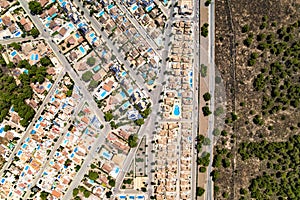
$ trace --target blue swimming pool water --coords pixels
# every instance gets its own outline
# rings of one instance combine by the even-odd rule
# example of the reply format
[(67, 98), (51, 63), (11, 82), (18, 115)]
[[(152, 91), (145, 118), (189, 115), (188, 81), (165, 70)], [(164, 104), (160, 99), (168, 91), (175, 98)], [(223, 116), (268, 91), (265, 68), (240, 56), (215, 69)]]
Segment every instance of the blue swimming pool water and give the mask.
[(36, 132), (37, 131), (33, 130), (32, 129), (31, 134), (35, 134)]
[(83, 55), (84, 53), (85, 55), (85, 49), (81, 46), (80, 45), (79, 49)]
[(71, 23), (69, 23), (68, 25), (72, 30), (74, 27), (75, 26)]
[(43, 119), (43, 117), (41, 117), (40, 116), (39, 121), (42, 121)]
[(4, 129), (5, 128), (0, 128), (0, 133), (3, 133)]
[(75, 36), (78, 40), (80, 37), (81, 36), (77, 33), (76, 32)]
[(52, 18), (56, 17), (57, 15), (57, 13), (54, 13), (52, 16)]
[(47, 86), (47, 87), (49, 90), (52, 85), (50, 82)]
[(119, 173), (120, 169), (119, 167), (116, 167), (115, 172), (117, 175)]
[(70, 157), (71, 158), (75, 157), (74, 156), (74, 153), (72, 153)]
[(146, 11), (149, 12), (154, 8), (152, 6), (148, 6), (147, 8), (146, 6)]
[(140, 199), (144, 199), (144, 196), (139, 196), (136, 198)]
[(149, 80), (148, 83), (148, 85), (153, 85), (154, 84), (154, 80)]
[(38, 60), (39, 57), (37, 53), (35, 56), (35, 60)]
[(26, 168), (24, 168), (26, 172), (29, 168), (28, 164), (27, 166), (24, 167)]
[(122, 97), (123, 98), (127, 97), (126, 96), (126, 94), (122, 91), (121, 90), (120, 94)]
[(28, 136), (25, 141), (25, 142), (29, 142), (30, 140), (30, 138)]
[(21, 35), (21, 32), (18, 32), (14, 35), (17, 36)]
[(190, 85), (193, 81), (192, 77), (190, 80), (189, 78), (189, 80)]
[(49, 21), (53, 20), (52, 19), (51, 16), (48, 16), (46, 19)]
[(35, 60), (35, 54), (31, 54), (30, 58), (31, 60)]
[(123, 104), (123, 109), (127, 109), (130, 105), (130, 102), (128, 101)]
[(78, 147), (75, 147), (74, 151), (75, 153), (78, 152)]
[(0, 17), (0, 23), (2, 23), (2, 19)]
[(104, 10), (100, 11), (101, 12), (97, 15), (100, 17), (104, 15), (105, 11)]
[(122, 75), (122, 77), (126, 76), (127, 74), (126, 70), (125, 72), (124, 70), (121, 75)]
[(172, 113), (176, 116), (179, 116), (180, 114), (180, 109), (178, 105), (175, 105), (174, 112)]
[(111, 3), (108, 7), (108, 9), (110, 9), (114, 7), (113, 3), (112, 5)]
[(129, 89), (127, 90), (129, 91), (127, 91), (130, 96), (133, 92), (133, 89), (131, 88)]
[(92, 38), (96, 37), (95, 36), (95, 33), (91, 33), (90, 36)]
[(35, 128), (39, 128), (40, 124), (36, 124)]
[(108, 153), (110, 152), (104, 151), (102, 154), (102, 156), (108, 160), (110, 160), (112, 156)]
[(50, 23), (46, 23), (46, 27), (49, 27), (50, 25)]
[(94, 67), (93, 70), (95, 72), (99, 71), (100, 70), (100, 66), (98, 65)]
[(66, 4), (68, 3), (64, 2), (62, 3), (62, 7), (66, 6)]
[(126, 199), (126, 196), (119, 196), (119, 198), (124, 199)]
[(5, 179), (3, 179), (5, 178), (1, 179), (1, 182), (2, 184), (5, 183)]
[(129, 199), (135, 199), (135, 196), (129, 196)]
[(67, 131), (66, 137), (69, 137), (70, 135), (69, 131), (68, 133)]
[(134, 11), (139, 7), (136, 5), (131, 9)]
[(20, 149), (17, 154), (19, 156), (23, 153)]
[(24, 143), (22, 146), (23, 149), (27, 147), (28, 145)]
[(98, 38), (96, 37), (94, 37), (92, 41), (93, 42), (97, 41)]
[(12, 58), (13, 57), (18, 53), (15, 51), (13, 51), (11, 54)]
[(29, 72), (26, 68), (24, 71), (25, 74), (28, 74)]
[(103, 91), (100, 95), (103, 99), (107, 94), (107, 93), (104, 89)]
[(191, 76), (193, 76), (193, 72), (191, 70), (190, 75)]

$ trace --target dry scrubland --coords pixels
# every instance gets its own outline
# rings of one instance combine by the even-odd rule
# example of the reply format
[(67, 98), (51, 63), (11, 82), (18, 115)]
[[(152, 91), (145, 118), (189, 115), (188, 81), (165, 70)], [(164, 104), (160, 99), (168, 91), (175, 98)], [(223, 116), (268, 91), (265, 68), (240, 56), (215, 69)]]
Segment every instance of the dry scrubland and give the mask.
[(293, 0), (270, 1), (260, 0), (256, 1), (244, 0), (221, 0), (216, 2), (216, 64), (225, 82), (227, 97), (227, 117), (225, 121), (226, 125), (220, 136), (214, 152), (213, 170), (212, 175), (215, 182), (215, 199), (288, 199), (300, 199), (300, 180), (299, 176), (300, 156), (300, 138), (299, 134), (300, 118), (299, 106), (300, 92), (300, 78), (299, 74), (300, 58), (300, 2)]

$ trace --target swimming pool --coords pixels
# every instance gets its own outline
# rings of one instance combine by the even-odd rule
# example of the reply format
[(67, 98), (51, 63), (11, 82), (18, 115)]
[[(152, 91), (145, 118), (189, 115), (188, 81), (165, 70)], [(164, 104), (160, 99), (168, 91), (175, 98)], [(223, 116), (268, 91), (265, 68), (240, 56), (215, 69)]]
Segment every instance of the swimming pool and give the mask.
[(133, 89), (131, 88), (129, 89), (127, 90), (129, 91), (127, 91), (130, 96), (133, 92)]
[(111, 3), (108, 7), (108, 9), (110, 9), (114, 7), (113, 3), (112, 5)]
[(154, 80), (149, 80), (148, 83), (148, 85), (153, 85), (154, 84)]
[(17, 154), (19, 156), (23, 153), (20, 149)]
[(192, 75), (193, 77), (193, 72), (192, 71), (189, 73), (191, 77)]
[(33, 130), (32, 129), (31, 134), (35, 134), (36, 132), (37, 131)]
[(146, 11), (149, 12), (154, 8), (150, 5), (151, 6), (146, 7)]
[(28, 136), (25, 141), (25, 142), (29, 142), (30, 140), (30, 138)]
[(25, 142), (23, 145), (22, 145), (23, 150), (24, 149), (28, 146)]
[(94, 67), (93, 70), (95, 72), (99, 71), (100, 70), (100, 66), (98, 65)]
[(81, 36), (77, 33), (76, 32), (75, 36), (78, 40), (80, 37)]
[(120, 199), (126, 199), (126, 196), (119, 196)]
[(110, 155), (109, 152), (105, 151), (104, 152), (103, 150), (102, 156), (108, 160), (110, 160), (112, 157), (111, 153)]
[(127, 74), (126, 70), (125, 72), (124, 70), (121, 75), (122, 75), (122, 77), (126, 76)]
[(135, 199), (135, 196), (129, 196), (129, 199)]
[(39, 128), (40, 124), (36, 124), (35, 128)]
[(14, 112), (14, 108), (12, 106), (10, 110), (12, 112)]
[(127, 97), (126, 96), (126, 94), (122, 91), (121, 90), (120, 94), (122, 97), (123, 98)]
[(96, 37), (95, 36), (95, 33), (91, 33), (90, 36), (92, 38)]
[(52, 20), (51, 16), (49, 16), (45, 19), (47, 19), (47, 21), (51, 21)]
[(175, 116), (179, 116), (180, 114), (180, 107), (177, 105), (175, 105), (173, 113)]
[(11, 56), (14, 57), (17, 53), (18, 52), (15, 51), (11, 52)]
[(136, 5), (134, 5), (132, 9), (132, 11), (133, 11), (137, 10), (138, 6)]
[(17, 37), (21, 35), (21, 32), (18, 32), (14, 35)]
[(3, 133), (4, 129), (3, 127), (1, 128), (0, 129), (0, 133)]
[(28, 164), (27, 167), (26, 165), (24, 169), (26, 172), (29, 168)]
[(5, 179), (3, 177), (1, 180), (2, 185), (3, 184), (5, 183)]
[(70, 156), (70, 158), (73, 158), (75, 155), (73, 152)]
[(103, 99), (107, 94), (107, 93), (104, 89), (100, 95)]
[(52, 16), (52, 18), (56, 17), (57, 15), (57, 13), (54, 13)]
[(144, 196), (139, 196), (136, 198), (140, 199), (144, 199)]
[(130, 102), (129, 101), (125, 102), (122, 106), (123, 110), (127, 109), (130, 105)]
[(49, 90), (52, 85), (50, 82), (47, 86), (47, 87)]
[(103, 10), (99, 12), (98, 16), (100, 17), (104, 15), (105, 11)]
[(74, 29), (74, 25), (71, 23), (69, 23), (68, 26), (72, 29)]
[(29, 72), (26, 68), (24, 71), (25, 74), (28, 74)]
[(84, 53), (85, 55), (85, 49), (81, 46), (80, 45), (79, 49), (83, 55)]
[(111, 176), (114, 178), (116, 178), (118, 175), (120, 171), (120, 168), (117, 166), (116, 165), (110, 173), (110, 177)]
[(40, 117), (39, 119), (40, 123), (43, 119), (43, 117)]

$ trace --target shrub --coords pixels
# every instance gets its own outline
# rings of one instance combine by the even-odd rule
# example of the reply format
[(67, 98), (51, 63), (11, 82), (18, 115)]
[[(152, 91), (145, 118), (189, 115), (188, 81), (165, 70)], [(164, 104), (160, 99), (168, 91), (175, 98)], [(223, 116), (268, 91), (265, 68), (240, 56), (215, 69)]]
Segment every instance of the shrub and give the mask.
[(199, 187), (197, 187), (196, 191), (196, 195), (200, 197), (201, 196), (204, 194), (205, 190), (203, 188)]
[(248, 32), (250, 28), (249, 25), (244, 25), (242, 28), (242, 33), (244, 33)]

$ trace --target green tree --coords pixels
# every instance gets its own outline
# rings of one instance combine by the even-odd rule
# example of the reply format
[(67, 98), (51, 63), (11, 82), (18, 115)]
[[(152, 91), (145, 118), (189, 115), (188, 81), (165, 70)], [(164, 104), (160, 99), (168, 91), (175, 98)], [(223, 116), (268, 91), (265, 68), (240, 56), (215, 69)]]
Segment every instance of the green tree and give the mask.
[(40, 33), (37, 28), (32, 28), (34, 29), (31, 29), (30, 34), (34, 37), (32, 38), (37, 38), (38, 37)]
[(112, 120), (113, 118), (113, 114), (109, 111), (105, 113), (104, 114), (104, 118), (106, 122), (107, 120), (107, 122)]
[(86, 189), (83, 193), (85, 198), (89, 198), (89, 197), (91, 194), (91, 192), (87, 190)]
[(201, 64), (201, 77), (206, 77), (207, 73), (207, 66), (203, 64)]
[(211, 113), (211, 111), (210, 111), (208, 106), (204, 106), (203, 108), (202, 106), (202, 111), (204, 116), (209, 116)]
[(99, 81), (91, 80), (88, 87), (92, 89), (96, 88), (98, 86), (98, 82)]
[(47, 200), (47, 198), (49, 194), (48, 192), (42, 191), (40, 194), (40, 198), (43, 200)]
[(94, 181), (98, 179), (99, 176), (97, 172), (89, 171), (89, 174), (88, 175), (89, 179), (94, 180)]
[(46, 67), (50, 65), (51, 63), (52, 65), (51, 59), (50, 61), (49, 57), (46, 56), (40, 59), (40, 61), (41, 65)]
[(136, 134), (131, 134), (128, 139), (128, 145), (132, 148), (137, 147), (138, 143), (138, 135)]
[(96, 60), (95, 58), (91, 56), (91, 57), (88, 58), (86, 63), (90, 66), (91, 66), (91, 67), (95, 64)]
[(248, 32), (250, 28), (249, 25), (247, 25), (247, 24), (243, 26), (242, 29), (242, 33), (244, 33)]
[(136, 125), (140, 126), (144, 124), (144, 119), (138, 119), (134, 121)]
[(37, 1), (30, 1), (29, 4), (29, 8), (32, 14), (38, 14), (38, 15), (42, 13), (43, 9), (41, 5), (42, 4)]
[(110, 179), (109, 181), (109, 185), (112, 187), (115, 187), (115, 180), (114, 179)]
[(204, 194), (205, 190), (203, 188), (199, 187), (197, 187), (196, 190), (196, 195), (200, 197), (201, 196)]
[(211, 97), (210, 93), (206, 92), (203, 96), (203, 97), (205, 101), (209, 101), (211, 98)]
[(94, 74), (90, 71), (86, 71), (88, 72), (85, 72), (82, 76), (83, 81), (87, 82), (90, 81), (93, 75)]
[(20, 51), (21, 49), (21, 45), (15, 42), (12, 43), (7, 46), (13, 47), (15, 50)]
[(79, 190), (80, 189), (77, 188), (73, 189), (73, 197), (76, 197), (78, 195), (79, 191)]
[(204, 23), (202, 27), (201, 28), (201, 34), (203, 37), (207, 37), (208, 35), (208, 25), (209, 27), (208, 23)]

